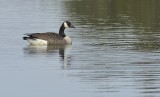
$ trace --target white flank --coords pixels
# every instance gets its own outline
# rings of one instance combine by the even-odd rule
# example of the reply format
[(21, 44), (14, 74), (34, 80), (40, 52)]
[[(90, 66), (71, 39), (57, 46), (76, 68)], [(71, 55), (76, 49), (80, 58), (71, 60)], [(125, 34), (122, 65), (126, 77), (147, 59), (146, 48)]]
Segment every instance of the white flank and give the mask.
[(64, 38), (67, 44), (71, 44), (72, 42), (71, 38), (70, 38), (67, 36), (65, 37)]
[(66, 22), (64, 22), (64, 26), (65, 28), (69, 28), (69, 27)]
[(28, 39), (28, 42), (32, 45), (47, 45), (47, 41), (46, 40), (38, 39)]

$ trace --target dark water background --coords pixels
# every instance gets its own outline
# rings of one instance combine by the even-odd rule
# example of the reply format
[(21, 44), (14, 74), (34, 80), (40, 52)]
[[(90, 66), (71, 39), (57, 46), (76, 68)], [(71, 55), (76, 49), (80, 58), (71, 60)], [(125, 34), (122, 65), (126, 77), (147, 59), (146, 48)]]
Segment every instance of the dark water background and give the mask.
[[(160, 0), (0, 0), (0, 76), (0, 96), (3, 97), (159, 97), (160, 95), (160, 19)], [(72, 38), (74, 44), (63, 47), (52, 46), (46, 47), (45, 46), (41, 47), (28, 46), (27, 42), (22, 40), (23, 34), (27, 33), (53, 31), (58, 32), (60, 26), (64, 20), (70, 20), (77, 29), (66, 29), (66, 34)]]

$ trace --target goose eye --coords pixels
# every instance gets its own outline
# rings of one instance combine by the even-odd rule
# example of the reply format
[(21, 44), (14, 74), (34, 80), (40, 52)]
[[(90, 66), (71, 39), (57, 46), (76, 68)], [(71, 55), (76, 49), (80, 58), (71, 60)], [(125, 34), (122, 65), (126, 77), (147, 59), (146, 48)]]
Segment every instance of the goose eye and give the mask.
[(70, 21), (69, 23), (68, 21), (67, 24), (70, 28), (71, 24)]

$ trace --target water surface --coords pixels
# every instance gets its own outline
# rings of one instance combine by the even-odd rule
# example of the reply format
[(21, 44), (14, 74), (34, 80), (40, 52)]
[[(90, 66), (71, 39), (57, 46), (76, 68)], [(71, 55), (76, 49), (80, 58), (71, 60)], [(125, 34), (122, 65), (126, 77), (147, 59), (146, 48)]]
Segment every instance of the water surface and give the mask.
[[(0, 27), (1, 31), (0, 46), (0, 96), (5, 97), (54, 97), (52, 96), (61, 97), (136, 97), (160, 97), (160, 42), (160, 26), (160, 14), (159, 9), (160, 1), (156, 0), (142, 0), (138, 1), (132, 0), (122, 0), (118, 1), (112, 0), (58, 0), (35, 0), (37, 1), (29, 0), (25, 1), (19, 0), (1, 0), (0, 7)], [(60, 26), (64, 20), (70, 20), (77, 29), (66, 29), (66, 34), (72, 38), (73, 44), (64, 46), (29, 46), (27, 42), (22, 40), (23, 34), (27, 33), (51, 31), (58, 32)]]

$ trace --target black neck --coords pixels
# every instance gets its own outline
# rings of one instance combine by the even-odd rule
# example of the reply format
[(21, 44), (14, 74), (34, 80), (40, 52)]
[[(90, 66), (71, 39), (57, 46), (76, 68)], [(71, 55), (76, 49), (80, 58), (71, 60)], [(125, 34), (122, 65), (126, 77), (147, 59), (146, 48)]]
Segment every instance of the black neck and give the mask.
[(63, 37), (65, 37), (66, 36), (64, 32), (65, 28), (63, 24), (62, 24), (59, 30), (59, 34)]

